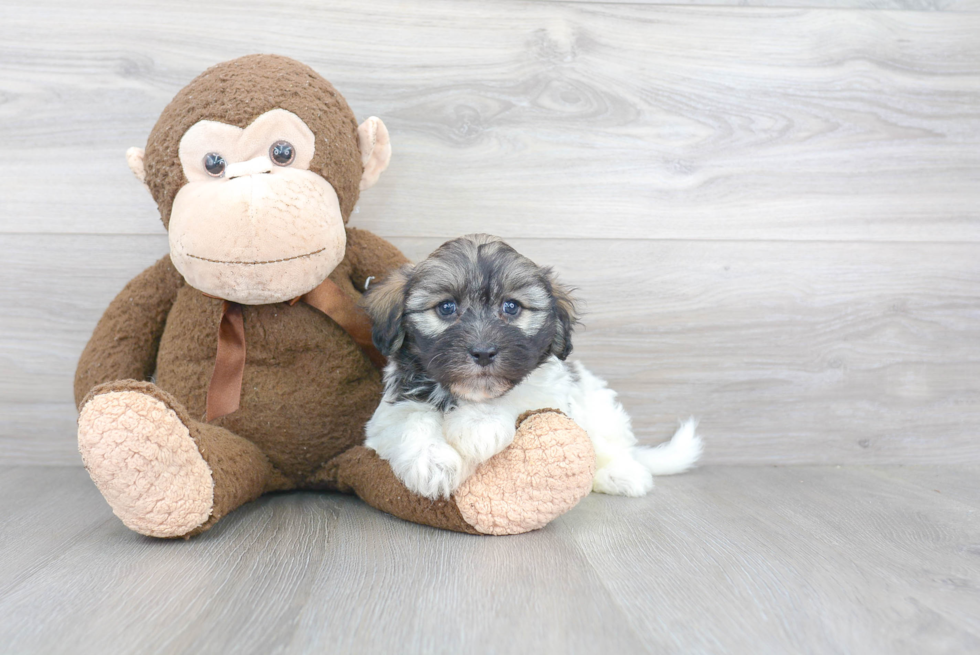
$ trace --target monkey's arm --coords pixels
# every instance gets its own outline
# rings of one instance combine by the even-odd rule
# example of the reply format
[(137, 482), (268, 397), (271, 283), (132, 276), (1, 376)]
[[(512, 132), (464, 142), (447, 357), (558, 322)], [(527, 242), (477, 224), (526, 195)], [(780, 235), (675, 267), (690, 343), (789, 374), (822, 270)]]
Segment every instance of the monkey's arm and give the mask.
[(154, 373), (157, 353), (167, 316), (184, 281), (167, 255), (130, 281), (109, 305), (96, 327), (80, 358), (75, 376), (74, 391), (76, 406), (94, 386), (106, 382), (124, 379), (146, 380)]
[(392, 270), (410, 261), (394, 246), (382, 238), (370, 232), (347, 227), (347, 254), (353, 267), (350, 276), (356, 290), (363, 292), (365, 288), (365, 282), (369, 277), (373, 277), (372, 284), (384, 277)]

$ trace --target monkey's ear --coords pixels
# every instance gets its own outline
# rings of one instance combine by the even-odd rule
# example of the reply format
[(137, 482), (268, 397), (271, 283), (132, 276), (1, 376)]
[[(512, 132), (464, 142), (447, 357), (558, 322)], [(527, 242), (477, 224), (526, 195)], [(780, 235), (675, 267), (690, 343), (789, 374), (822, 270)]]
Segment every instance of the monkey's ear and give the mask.
[(136, 147), (131, 147), (126, 152), (126, 159), (130, 168), (139, 181), (147, 188), (145, 167), (144, 162), (145, 153), (144, 149)]
[(388, 358), (401, 348), (406, 334), (402, 324), (405, 302), (405, 294), (412, 267), (409, 263), (400, 268), (393, 271), (381, 281), (370, 286), (360, 301), (361, 306), (365, 309), (372, 322), (372, 340), (379, 351)]
[(363, 168), (363, 172), (359, 187), (362, 191), (374, 185), (383, 171), (387, 168), (391, 157), (391, 146), (388, 132), (382, 121), (376, 117), (370, 117), (357, 128)]
[(551, 353), (561, 360), (565, 360), (572, 351), (572, 345), (571, 336), (574, 326), (578, 321), (577, 311), (571, 296), (571, 289), (558, 282), (553, 271), (547, 269), (547, 276), (552, 288), (552, 294), (554, 301), (554, 309), (557, 320), (556, 332), (551, 347)]

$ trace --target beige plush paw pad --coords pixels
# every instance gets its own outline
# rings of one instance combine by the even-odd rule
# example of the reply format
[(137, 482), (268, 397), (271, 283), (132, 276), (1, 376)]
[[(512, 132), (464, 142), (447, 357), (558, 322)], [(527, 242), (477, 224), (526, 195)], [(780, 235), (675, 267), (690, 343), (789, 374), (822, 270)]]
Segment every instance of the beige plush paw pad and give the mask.
[(80, 453), (91, 477), (115, 513), (127, 527), (142, 534), (157, 537), (182, 536), (208, 519), (213, 505), (213, 481), (210, 468), (200, 454), (187, 428), (172, 409), (156, 398), (134, 391), (121, 391), (97, 395), (86, 403), (80, 412), (78, 436)]
[(592, 445), (585, 431), (567, 417), (557, 412), (535, 413), (521, 423), (514, 441), (509, 447), (483, 464), (456, 492), (453, 497), (464, 520), (481, 533), (496, 535), (518, 534), (540, 528), (575, 506), (591, 490), (595, 466), (595, 457)]

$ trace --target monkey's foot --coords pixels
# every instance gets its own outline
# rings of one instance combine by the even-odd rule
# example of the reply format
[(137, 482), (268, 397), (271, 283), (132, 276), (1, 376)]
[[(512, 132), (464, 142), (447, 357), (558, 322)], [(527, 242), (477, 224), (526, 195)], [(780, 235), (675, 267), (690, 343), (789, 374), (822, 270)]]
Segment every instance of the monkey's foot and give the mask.
[(148, 383), (127, 382), (111, 385), (116, 389), (90, 396), (80, 410), (78, 434), (79, 449), (87, 470), (116, 515), (131, 529), (144, 535), (163, 538), (183, 536), (204, 523), (211, 514), (214, 497), (214, 486), (211, 469), (201, 455), (187, 427), (169, 405), (159, 398), (144, 392), (156, 388)]
[(480, 533), (496, 535), (518, 534), (540, 528), (572, 508), (591, 491), (595, 469), (595, 455), (590, 439), (584, 430), (562, 413), (550, 409), (523, 415), (512, 445), (483, 464), (452, 495), (463, 519)]

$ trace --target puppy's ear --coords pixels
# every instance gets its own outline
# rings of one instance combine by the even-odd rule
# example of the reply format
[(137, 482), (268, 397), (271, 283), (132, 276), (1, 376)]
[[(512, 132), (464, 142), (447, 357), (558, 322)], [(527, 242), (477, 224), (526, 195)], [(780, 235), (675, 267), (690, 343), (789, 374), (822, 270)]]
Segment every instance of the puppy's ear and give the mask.
[(360, 303), (372, 320), (372, 339), (375, 345), (382, 354), (389, 357), (401, 348), (405, 334), (402, 322), (405, 303), (405, 293), (412, 268), (407, 264), (393, 271), (381, 281), (370, 286), (362, 298)]
[(547, 278), (550, 284), (554, 305), (554, 311), (558, 323), (554, 339), (551, 346), (550, 352), (561, 360), (565, 360), (572, 351), (572, 345), (571, 336), (574, 325), (578, 322), (578, 318), (574, 302), (571, 296), (571, 289), (558, 282), (553, 270), (547, 269)]

